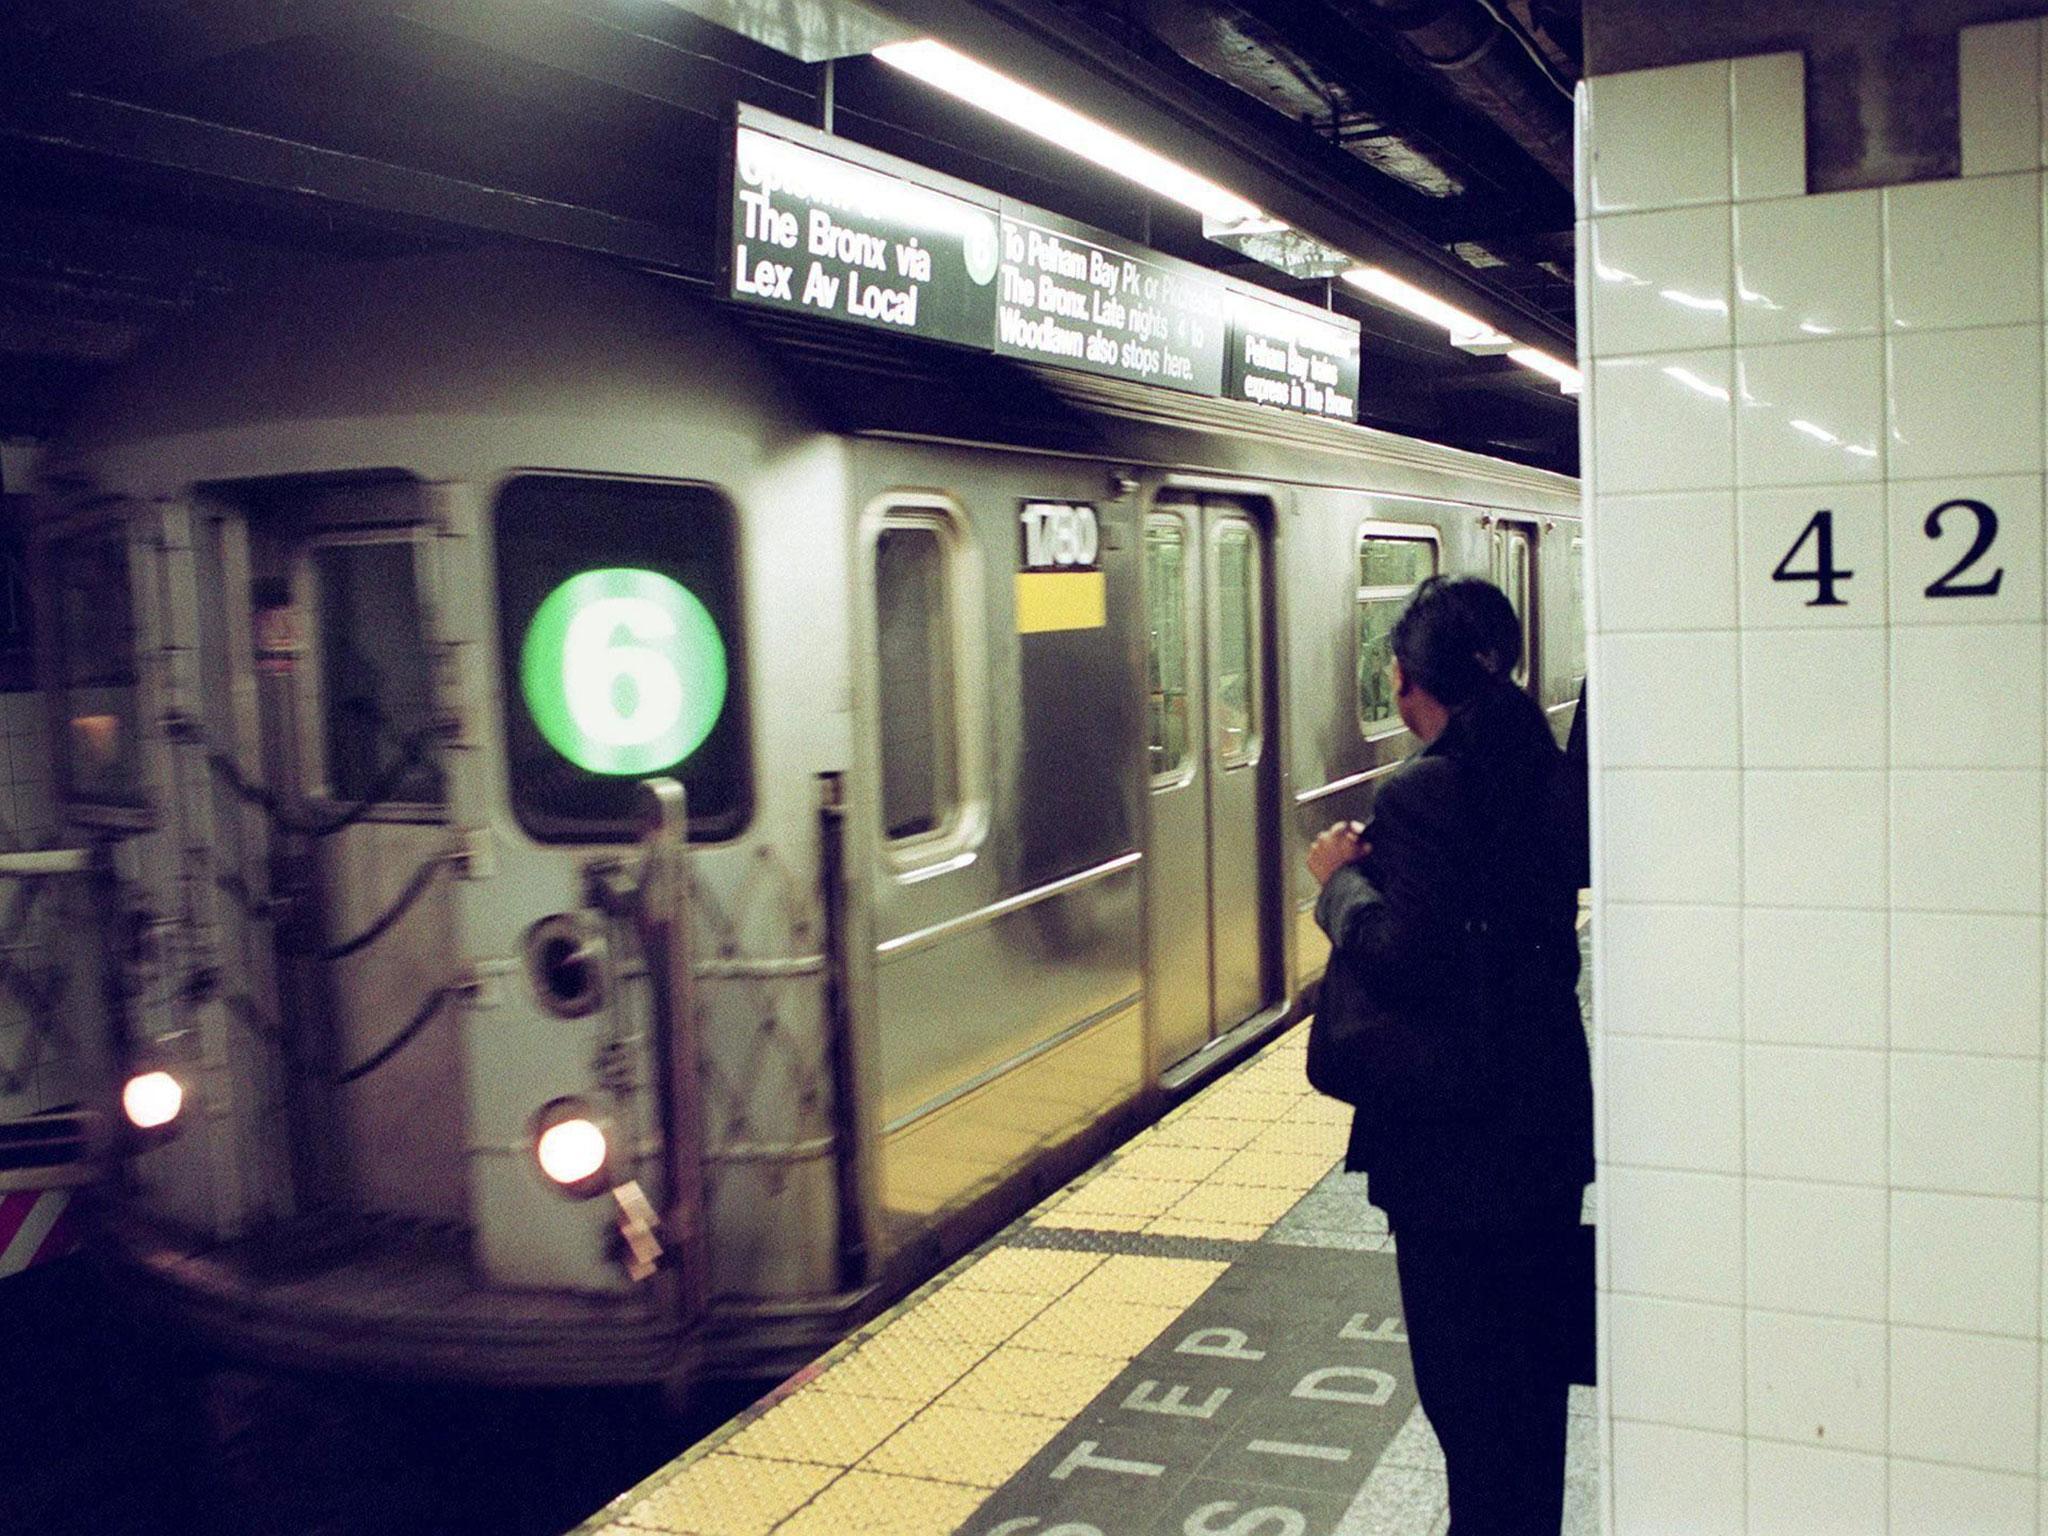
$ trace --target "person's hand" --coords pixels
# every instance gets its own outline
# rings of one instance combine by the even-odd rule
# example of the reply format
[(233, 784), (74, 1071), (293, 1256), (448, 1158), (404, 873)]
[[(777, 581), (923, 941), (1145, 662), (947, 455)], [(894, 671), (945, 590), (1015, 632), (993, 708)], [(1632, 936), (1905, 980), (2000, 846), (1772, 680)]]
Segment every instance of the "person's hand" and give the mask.
[(1307, 867), (1319, 886), (1324, 885), (1338, 869), (1370, 852), (1370, 846), (1361, 840), (1362, 829), (1358, 823), (1347, 821), (1333, 824), (1313, 840), (1307, 855)]

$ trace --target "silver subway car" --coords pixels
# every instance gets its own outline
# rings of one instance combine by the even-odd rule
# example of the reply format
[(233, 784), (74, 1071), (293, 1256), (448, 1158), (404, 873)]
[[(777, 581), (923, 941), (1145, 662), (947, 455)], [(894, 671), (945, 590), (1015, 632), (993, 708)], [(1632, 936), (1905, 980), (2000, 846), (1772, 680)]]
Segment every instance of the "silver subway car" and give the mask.
[(1563, 727), (1583, 671), (1575, 482), (1383, 434), (909, 343), (744, 319), (667, 281), (552, 256), (507, 251), (332, 272), (199, 319), (147, 349), (98, 394), (51, 456), (39, 543), (50, 692), (67, 820), (95, 852), (97, 928), (77, 935), (120, 1069), (105, 1097), (123, 1132), (110, 1228), (123, 1274), (190, 1323), (257, 1355), (384, 1373), (525, 1382), (683, 1382), (800, 1361), (1288, 1018), (1321, 965), (1299, 854), (1314, 829), (1368, 809), (1374, 779), (1411, 750), (1388, 697), (1386, 632), (1408, 589), (1430, 571), (1494, 573), (1530, 630), (1528, 684)]

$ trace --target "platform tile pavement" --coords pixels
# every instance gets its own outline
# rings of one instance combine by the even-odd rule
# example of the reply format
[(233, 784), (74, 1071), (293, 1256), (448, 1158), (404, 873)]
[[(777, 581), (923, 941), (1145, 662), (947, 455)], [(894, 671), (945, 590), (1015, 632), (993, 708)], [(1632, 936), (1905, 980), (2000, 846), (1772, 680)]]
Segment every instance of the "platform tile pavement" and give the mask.
[[(578, 1528), (595, 1536), (1112, 1536), (1218, 1532), (1259, 1511), (1261, 1536), (1442, 1536), (1449, 1522), (1441, 1451), (1412, 1396), (1386, 1219), (1365, 1200), (1364, 1178), (1337, 1170), (1350, 1111), (1306, 1087), (1303, 1025), (1194, 1097), (1006, 1230)], [(1598, 1452), (1590, 1389), (1573, 1389), (1565, 1536), (1598, 1536)], [(1347, 1341), (1336, 1372), (1380, 1385), (1307, 1411), (1293, 1390), (1339, 1335)], [(1212, 1406), (1211, 1415), (1157, 1410), (1161, 1401)], [(1154, 1408), (1139, 1424), (1127, 1411), (1135, 1399)], [(1347, 1405), (1378, 1398), (1378, 1417)]]

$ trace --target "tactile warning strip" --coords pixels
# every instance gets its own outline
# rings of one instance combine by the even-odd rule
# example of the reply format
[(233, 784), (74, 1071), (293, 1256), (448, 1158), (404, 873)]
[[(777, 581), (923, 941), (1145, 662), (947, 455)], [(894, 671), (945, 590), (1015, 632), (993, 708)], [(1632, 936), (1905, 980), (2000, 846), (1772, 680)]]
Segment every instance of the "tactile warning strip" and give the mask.
[(1256, 1242), (1327, 1173), (1342, 1152), (1345, 1121), (1306, 1087), (1301, 1058), (1306, 1032), (1300, 1028), (1182, 1106), (1100, 1166), (1056, 1194), (993, 1243), (826, 1357), (802, 1385), (763, 1403), (618, 1500), (583, 1529), (627, 1536), (653, 1531), (678, 1536), (939, 1536), (960, 1526), (1207, 1292), (1246, 1244)]

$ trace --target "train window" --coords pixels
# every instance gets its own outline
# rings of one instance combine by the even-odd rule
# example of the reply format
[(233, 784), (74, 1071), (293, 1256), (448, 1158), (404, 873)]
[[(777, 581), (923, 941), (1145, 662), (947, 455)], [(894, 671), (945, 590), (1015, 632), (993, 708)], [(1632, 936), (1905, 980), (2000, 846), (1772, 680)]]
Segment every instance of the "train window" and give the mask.
[(51, 555), (58, 592), (59, 670), (69, 727), (63, 750), (66, 791), (76, 800), (134, 806), (144, 800), (138, 732), (139, 708), (135, 626), (127, 529), (118, 523), (58, 544)]
[(945, 831), (959, 805), (959, 763), (954, 670), (954, 627), (949, 577), (953, 537), (950, 523), (941, 513), (909, 510), (890, 513), (877, 533), (874, 555), (883, 826), (890, 841), (928, 838)]
[(444, 800), (444, 777), (439, 763), (423, 759), (433, 715), (432, 677), (420, 661), (427, 648), (412, 540), (316, 544), (311, 553), (312, 584), (317, 605), (326, 793), (330, 799), (352, 802), (372, 798), (406, 804), (438, 804)]
[(1518, 685), (1527, 686), (1534, 663), (1535, 638), (1532, 587), (1534, 530), (1523, 524), (1505, 523), (1496, 525), (1492, 534), (1492, 580), (1506, 593), (1519, 620), (1522, 644), (1521, 655), (1512, 678)]
[(1149, 519), (1145, 537), (1145, 584), (1147, 615), (1148, 758), (1154, 782), (1172, 779), (1184, 773), (1190, 757), (1190, 716), (1186, 571), (1186, 528), (1179, 518), (1160, 516)]
[(1213, 555), (1216, 648), (1212, 703), (1218, 765), (1227, 770), (1257, 761), (1260, 681), (1259, 586), (1258, 549), (1252, 527), (1239, 519), (1220, 522), (1214, 529)]
[(1439, 548), (1433, 531), (1403, 526), (1367, 524), (1360, 530), (1356, 605), (1358, 715), (1361, 731), (1368, 736), (1384, 735), (1400, 728), (1392, 680), (1392, 631), (1417, 584), (1438, 572)]
[(1587, 635), (1584, 596), (1584, 537), (1575, 536), (1571, 539), (1569, 560), (1571, 603), (1569, 626), (1571, 649), (1571, 675), (1574, 681), (1583, 680), (1587, 669)]
[(523, 828), (545, 842), (627, 841), (638, 835), (645, 802), (638, 780), (674, 776), (685, 788), (692, 836), (706, 840), (736, 835), (751, 815), (751, 777), (744, 680), (737, 523), (722, 493), (702, 484), (536, 473), (512, 477), (496, 497), (495, 520), (502, 653), (509, 684), (507, 747), (512, 806)]

